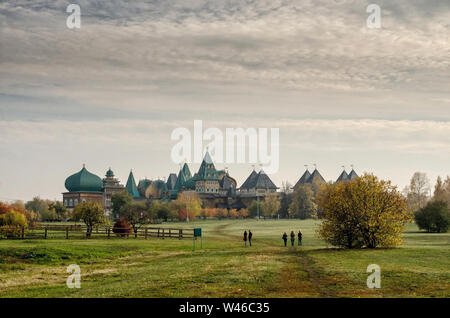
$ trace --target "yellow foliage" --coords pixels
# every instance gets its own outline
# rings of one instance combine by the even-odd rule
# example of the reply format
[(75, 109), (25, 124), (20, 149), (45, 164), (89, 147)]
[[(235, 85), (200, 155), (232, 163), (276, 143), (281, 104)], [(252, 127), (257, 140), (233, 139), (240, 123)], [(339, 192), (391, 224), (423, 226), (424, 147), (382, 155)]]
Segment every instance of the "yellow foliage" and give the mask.
[(323, 212), (324, 221), (318, 232), (323, 239), (332, 245), (346, 248), (363, 247), (374, 248), (378, 246), (394, 246), (402, 243), (401, 235), (407, 222), (412, 220), (411, 214), (407, 212), (405, 199), (389, 181), (380, 180), (375, 176), (366, 174), (351, 181), (325, 185), (318, 195), (317, 200), (319, 207)]

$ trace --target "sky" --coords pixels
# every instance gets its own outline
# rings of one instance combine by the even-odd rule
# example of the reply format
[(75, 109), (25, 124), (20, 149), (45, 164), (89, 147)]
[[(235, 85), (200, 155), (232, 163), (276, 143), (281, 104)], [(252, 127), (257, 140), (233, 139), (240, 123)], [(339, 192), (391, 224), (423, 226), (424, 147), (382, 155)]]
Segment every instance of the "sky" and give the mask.
[[(368, 172), (390, 180), (402, 190), (415, 171), (426, 172), (433, 186), (437, 176), (450, 174), (450, 2), (446, 0), (282, 0), (161, 0), (157, 1), (18, 0), (0, 2), (0, 200), (28, 200), (35, 196), (61, 200), (65, 178), (80, 170), (84, 162), (88, 170), (102, 177), (110, 167), (124, 184), (131, 168), (137, 180), (144, 178), (166, 178), (172, 172), (177, 173), (179, 166), (171, 160), (172, 131), (181, 126), (193, 131), (194, 120), (203, 120), (203, 128), (215, 127), (224, 132), (226, 128), (279, 128), (279, 171), (269, 176), (279, 187), (284, 180), (295, 183), (309, 164), (310, 171), (315, 163), (326, 180), (336, 180), (345, 165), (348, 173), (352, 164), (358, 173)], [(238, 164), (216, 164), (218, 170), (227, 167), (240, 186), (253, 169), (250, 163)], [(71, 3), (77, 3), (81, 9), (81, 28), (68, 29), (66, 7)], [(381, 29), (367, 28), (367, 5), (375, 2), (381, 9)], [(190, 170), (197, 171), (199, 164), (193, 163)]]

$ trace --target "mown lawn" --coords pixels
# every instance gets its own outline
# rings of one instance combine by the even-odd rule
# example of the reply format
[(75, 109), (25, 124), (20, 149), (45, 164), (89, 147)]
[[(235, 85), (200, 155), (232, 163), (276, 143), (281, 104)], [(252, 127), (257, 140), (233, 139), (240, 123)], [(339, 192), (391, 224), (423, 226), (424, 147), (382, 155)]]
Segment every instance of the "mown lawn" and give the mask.
[[(415, 225), (409, 225), (404, 234), (405, 244), (398, 248), (367, 250), (340, 250), (327, 246), (314, 234), (319, 222), (310, 220), (223, 220), (219, 221), (203, 221), (162, 225), (168, 227), (202, 227), (204, 235), (202, 250), (192, 251), (192, 241), (171, 239), (111, 239), (95, 238), (90, 240), (82, 239), (14, 240), (0, 240), (0, 297), (450, 297), (450, 234), (428, 234), (419, 232)], [(366, 269), (369, 264), (378, 264), (381, 268), (381, 288), (376, 290), (368, 289), (366, 285), (367, 274)], [(66, 269), (69, 264), (81, 265), (81, 289), (69, 289), (66, 285), (67, 276)], [(303, 247), (282, 247), (281, 234), (299, 229), (303, 232)], [(251, 229), (254, 234), (254, 247), (243, 248), (242, 235), (243, 229)]]

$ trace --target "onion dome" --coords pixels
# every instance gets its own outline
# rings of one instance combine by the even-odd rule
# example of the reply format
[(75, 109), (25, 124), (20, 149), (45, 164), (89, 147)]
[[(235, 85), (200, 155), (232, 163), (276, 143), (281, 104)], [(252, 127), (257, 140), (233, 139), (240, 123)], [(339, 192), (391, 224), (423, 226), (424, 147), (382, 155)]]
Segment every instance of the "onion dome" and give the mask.
[(101, 192), (103, 185), (101, 178), (96, 175), (91, 173), (86, 169), (83, 164), (83, 168), (79, 172), (68, 177), (65, 181), (65, 185), (66, 189), (70, 192)]

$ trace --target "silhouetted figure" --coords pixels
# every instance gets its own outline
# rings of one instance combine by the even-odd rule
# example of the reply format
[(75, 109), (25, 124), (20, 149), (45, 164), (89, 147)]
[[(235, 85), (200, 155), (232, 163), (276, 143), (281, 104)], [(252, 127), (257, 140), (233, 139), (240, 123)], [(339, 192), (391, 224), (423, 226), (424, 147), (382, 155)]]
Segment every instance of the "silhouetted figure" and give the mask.
[(287, 232), (285, 232), (282, 237), (282, 238), (284, 241), (284, 245), (286, 248), (287, 244), (287, 241), (288, 237), (286, 233)]
[(302, 234), (300, 230), (299, 229), (298, 236), (298, 246), (301, 246), (302, 244)]
[(249, 230), (248, 237), (248, 239), (250, 247), (252, 246), (252, 238), (253, 234), (252, 234), (251, 230)]
[(243, 239), (245, 247), (247, 247), (247, 231), (244, 231), (244, 234)]
[(291, 245), (294, 246), (295, 240), (295, 235), (294, 231), (291, 231), (290, 238), (291, 236)]

